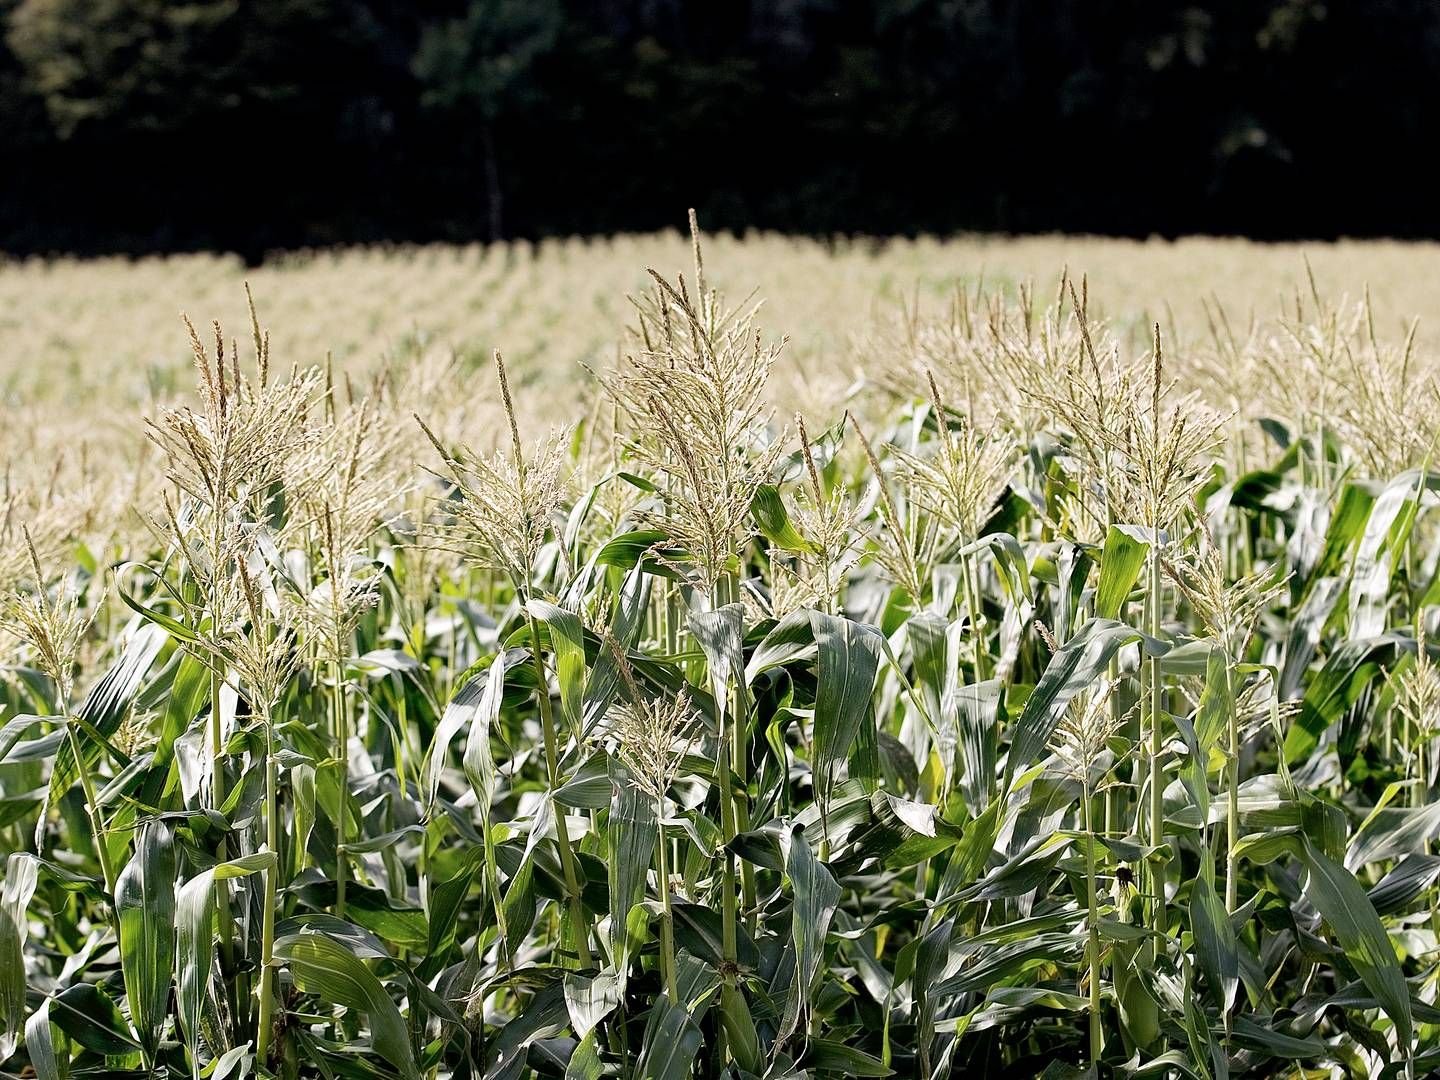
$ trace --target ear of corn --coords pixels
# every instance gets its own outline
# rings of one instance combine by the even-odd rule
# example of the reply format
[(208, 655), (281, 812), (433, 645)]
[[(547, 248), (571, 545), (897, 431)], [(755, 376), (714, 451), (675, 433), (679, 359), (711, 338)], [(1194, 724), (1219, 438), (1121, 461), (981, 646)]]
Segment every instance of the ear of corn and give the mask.
[[(652, 278), (629, 349), (600, 378), (606, 402), (573, 430), (531, 430), (507, 365), (390, 370), (363, 386), (277, 363), (257, 319), (251, 352), (190, 329), (199, 394), (156, 408), (123, 515), (63, 488), (95, 477), (92, 466), (7, 483), (0, 558), (6, 676), (0, 691), (0, 1068), (33, 1075), (734, 1077), (1128, 1073), (1157, 1076), (1426, 1074), (1440, 1065), (1435, 993), (1440, 870), (1437, 783), (1435, 377), (1423, 349), (1379, 340), (1365, 308), (1306, 306), (1241, 338), (1172, 347), (1158, 329), (1137, 356), (1091, 309), (1085, 282), (1065, 282), (1054, 304), (965, 294), (943, 318), (910, 311), (866, 344), (871, 379), (828, 415), (770, 407), (782, 340), (766, 336), (753, 301), (731, 308), (705, 277), (696, 234), (693, 272)], [(1236, 399), (1231, 378), (1245, 365), (1277, 377)]]

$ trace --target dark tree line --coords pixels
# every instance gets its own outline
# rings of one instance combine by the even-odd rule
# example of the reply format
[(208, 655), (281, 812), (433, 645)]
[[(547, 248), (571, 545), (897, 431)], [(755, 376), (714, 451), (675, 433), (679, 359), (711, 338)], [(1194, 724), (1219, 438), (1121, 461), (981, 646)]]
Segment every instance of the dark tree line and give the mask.
[(231, 248), (253, 255), (271, 247), (391, 239), (464, 239), (648, 229), (675, 224), (695, 204), (711, 228), (766, 228), (818, 234), (1064, 229), (1124, 234), (1219, 232), (1275, 237), (1357, 234), (1440, 236), (1440, 215), (1426, 161), (1440, 99), (1440, 4), (1427, 0), (781, 0), (748, 3), (693, 0), (0, 0), (0, 245), (9, 251)]

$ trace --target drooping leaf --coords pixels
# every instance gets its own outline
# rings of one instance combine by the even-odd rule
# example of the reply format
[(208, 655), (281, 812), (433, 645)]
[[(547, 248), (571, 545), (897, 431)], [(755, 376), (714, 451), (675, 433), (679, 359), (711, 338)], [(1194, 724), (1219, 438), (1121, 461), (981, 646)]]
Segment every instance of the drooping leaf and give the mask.
[[(169, 641), (166, 630), (154, 625), (146, 625), (139, 628), (129, 640), (120, 658), (92, 688), (74, 719), (79, 722), (82, 731), (91, 730), (106, 738), (114, 734), (127, 714), (151, 668)], [(77, 764), (69, 743), (65, 742), (59, 745), (47, 795), (37, 823), (36, 849), (43, 850), (43, 834), (48, 810), (78, 778)], [(88, 762), (97, 759), (101, 750), (94, 741), (82, 735), (79, 740)]]
[(78, 1044), (97, 1053), (109, 1056), (130, 1056), (140, 1049), (122, 1012), (107, 994), (91, 983), (76, 982), (50, 999), (50, 1020)]
[[(470, 725), (463, 757), (464, 770), (474, 792), (482, 820), (488, 827), (496, 783), (495, 767), (490, 744), (491, 728), (499, 716), (503, 696), (507, 657), (504, 650), (495, 657), (487, 678), (474, 680), (457, 695), (451, 706), (461, 712), (461, 723)], [(477, 683), (483, 683), (478, 694), (466, 695), (467, 690)]]
[(648, 1018), (642, 1049), (636, 1065), (636, 1076), (642, 1080), (686, 1080), (695, 1064), (701, 1041), (700, 1031), (694, 1025), (684, 1007), (672, 1004), (661, 996), (652, 1007)]
[(274, 955), (285, 962), (296, 987), (303, 992), (315, 995), (325, 1002), (362, 1012), (368, 1021), (373, 1049), (408, 1080), (419, 1080), (420, 1074), (415, 1061), (404, 1019), (381, 982), (365, 963), (334, 939), (320, 933), (300, 933), (279, 938), (274, 944)]
[(894, 1071), (877, 1058), (843, 1042), (827, 1039), (812, 1039), (807, 1042), (806, 1054), (801, 1059), (801, 1066), (821, 1073), (857, 1077), (883, 1077), (895, 1075)]
[(66, 1080), (69, 1073), (69, 1051), (63, 1034), (57, 1042), (50, 1016), (52, 1001), (47, 999), (38, 1007), (25, 1023), (25, 1042), (29, 1058), (38, 1080)]
[(116, 880), (116, 912), (119, 923), (121, 963), (133, 1023), (149, 1053), (155, 1051), (165, 1019), (175, 963), (176, 861), (172, 830), (163, 820), (149, 820), (141, 827), (133, 857)]
[(779, 490), (772, 484), (762, 484), (757, 486), (750, 504), (751, 515), (762, 535), (778, 548), (792, 553), (803, 554), (815, 553), (818, 549), (815, 544), (805, 538), (797, 531), (792, 523)]
[[(233, 860), (202, 872), (180, 887), (175, 901), (176, 981), (176, 1016), (190, 1052), (193, 1076), (200, 1077), (202, 1063), (195, 1049), (199, 1046), (201, 1017), (214, 966), (213, 925), (215, 911), (214, 884), (216, 880), (227, 880), (266, 870), (276, 862), (273, 853), (263, 852)], [(224, 1051), (229, 1048), (211, 1046), (212, 1050)]]
[(1350, 640), (1365, 640), (1379, 635), (1385, 628), (1386, 597), (1396, 556), (1402, 551), (1415, 516), (1421, 491), (1420, 476), (1410, 471), (1391, 481), (1373, 502), (1356, 550), (1349, 598)]
[(818, 799), (828, 801), (840, 764), (845, 761), (861, 724), (870, 722), (870, 700), (879, 666), (881, 648), (875, 630), (845, 618), (811, 611), (809, 617), (817, 647), (817, 684), (815, 705), (812, 768), (815, 774)]
[(38, 863), (31, 855), (16, 852), (8, 856), (0, 902), (0, 1061), (6, 1060), (13, 1054), (25, 1024), (26, 1005), (25, 996), (27, 982), (24, 955), (28, 924), (28, 907), (38, 882)]
[(718, 715), (728, 718), (731, 688), (742, 689), (738, 681), (744, 668), (742, 647), (744, 634), (744, 607), (738, 603), (726, 605), (713, 611), (695, 613), (690, 616), (689, 625), (692, 634), (704, 652), (708, 663), (712, 691)]
[(1050, 739), (1064, 712), (1075, 695), (1095, 683), (1117, 651), (1124, 646), (1140, 640), (1141, 634), (1125, 624), (1096, 617), (1090, 620), (1052, 656), (1046, 670), (1030, 695), (1016, 724), (1005, 768), (1005, 787), (1009, 788), (1017, 771), (1033, 763)]
[(597, 1025), (619, 1006), (623, 992), (623, 981), (613, 972), (603, 972), (592, 977), (571, 972), (566, 975), (564, 981), (564, 995), (573, 1030), (582, 1041), (590, 1035)]
[[(803, 830), (795, 829), (791, 834), (786, 869), (794, 896), (794, 909), (791, 922), (792, 943), (796, 954), (796, 978), (797, 1008), (787, 1013), (797, 1019), (804, 1015), (813, 1001), (813, 994), (823, 958), (826, 936), (842, 891), (828, 869), (815, 856), (806, 842)], [(788, 1034), (788, 1024), (782, 1027), (782, 1033)]]
[(623, 978), (628, 966), (630, 944), (628, 927), (631, 910), (643, 899), (646, 878), (652, 862), (659, 833), (654, 799), (635, 784), (629, 774), (617, 760), (612, 759), (610, 768), (613, 792), (607, 834), (610, 907), (610, 938), (617, 968)]
[(1115, 620), (1119, 618), (1121, 611), (1143, 568), (1150, 548), (1150, 539), (1146, 532), (1133, 526), (1112, 525), (1107, 532), (1100, 560), (1100, 573), (1095, 602), (1095, 615), (1103, 619)]
[(1301, 848), (1309, 871), (1305, 887), (1306, 895), (1331, 927), (1357, 973), (1395, 1025), (1401, 1048), (1407, 1053), (1413, 1045), (1413, 1023), (1410, 994), (1393, 945), (1363, 888), (1350, 872), (1317, 849), (1308, 838), (1303, 838)]
[(1400, 910), (1440, 879), (1440, 856), (1417, 854), (1406, 857), (1377, 883), (1367, 894), (1377, 913), (1383, 916)]
[(528, 602), (528, 610), (548, 631), (560, 693), (561, 713), (574, 732), (579, 732), (583, 724), (583, 696), (586, 669), (583, 627), (579, 619), (574, 613), (542, 600), (533, 599)]
[(1210, 880), (1203, 874), (1193, 882), (1189, 911), (1190, 922), (1198, 960), (1223, 1013), (1228, 1013), (1233, 1006), (1238, 982), (1238, 950), (1235, 934), (1224, 906)]

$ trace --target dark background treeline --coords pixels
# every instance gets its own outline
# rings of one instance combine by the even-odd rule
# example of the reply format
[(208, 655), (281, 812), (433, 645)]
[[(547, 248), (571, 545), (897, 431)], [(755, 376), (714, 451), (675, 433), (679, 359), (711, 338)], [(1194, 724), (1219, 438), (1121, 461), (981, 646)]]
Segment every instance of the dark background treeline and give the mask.
[(274, 247), (380, 240), (477, 239), (673, 227), (694, 204), (710, 228), (764, 228), (818, 234), (1070, 230), (1121, 234), (1240, 233), (1266, 238), (1354, 235), (1440, 236), (1440, 209), (1429, 161), (1440, 89), (1440, 2), (1412, 0), (773, 0), (0, 0), (0, 247), (13, 252), (231, 248), (252, 256)]

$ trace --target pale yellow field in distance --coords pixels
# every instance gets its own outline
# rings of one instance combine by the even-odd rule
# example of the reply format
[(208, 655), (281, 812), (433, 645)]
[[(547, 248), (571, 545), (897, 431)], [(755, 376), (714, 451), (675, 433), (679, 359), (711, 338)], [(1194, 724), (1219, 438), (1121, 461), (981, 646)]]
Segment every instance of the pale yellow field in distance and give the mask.
[[(162, 258), (0, 262), (0, 392), (8, 410), (42, 406), (50, 425), (82, 424), (93, 439), (112, 424), (129, 430), (155, 399), (190, 390), (189, 347), (179, 314), (186, 311), (205, 335), (216, 318), (230, 337), (248, 338), (243, 281), (250, 280), (277, 366), (319, 364), (330, 350), (337, 366), (354, 373), (436, 352), (477, 359), (499, 346), (516, 372), (522, 411), (558, 420), (578, 418), (595, 395), (582, 366), (610, 363), (630, 317), (624, 296), (646, 286), (646, 265), (671, 274), (689, 267), (689, 239), (673, 234), (481, 247), (372, 248), (289, 255), (248, 270), (235, 258), (199, 255)], [(1217, 297), (1238, 330), (1253, 316), (1271, 317), (1304, 280), (1307, 255), (1326, 298), (1357, 297), (1368, 283), (1382, 335), (1399, 336), (1410, 317), (1421, 316), (1420, 340), (1428, 347), (1440, 339), (1426, 320), (1440, 294), (1440, 245), (1379, 242), (1267, 245), (1238, 240), (1129, 241), (1079, 237), (1052, 237), (822, 243), (762, 235), (707, 238), (706, 260), (710, 281), (736, 300), (753, 287), (766, 303), (761, 325), (791, 338), (781, 372), (831, 387), (850, 383), (857, 369), (883, 362), (855, 345), (880, 318), (894, 315), (902, 298), (919, 297), (922, 309), (938, 315), (957, 284), (1035, 282), (1038, 306), (1050, 300), (1062, 266), (1089, 276), (1091, 304), (1137, 344), (1153, 319), (1163, 322), (1176, 348), (1208, 333), (1203, 300)]]

